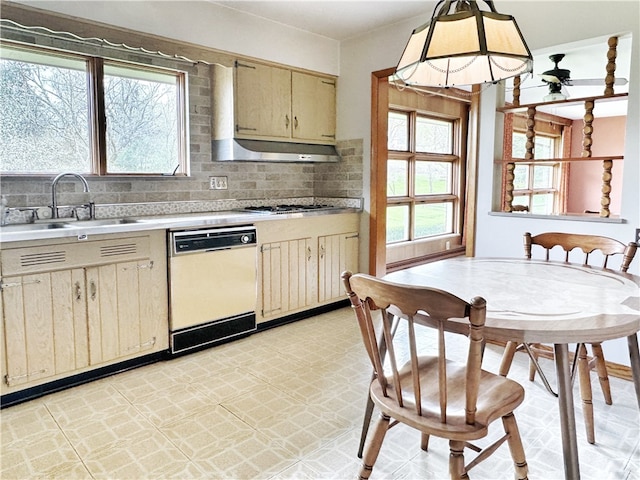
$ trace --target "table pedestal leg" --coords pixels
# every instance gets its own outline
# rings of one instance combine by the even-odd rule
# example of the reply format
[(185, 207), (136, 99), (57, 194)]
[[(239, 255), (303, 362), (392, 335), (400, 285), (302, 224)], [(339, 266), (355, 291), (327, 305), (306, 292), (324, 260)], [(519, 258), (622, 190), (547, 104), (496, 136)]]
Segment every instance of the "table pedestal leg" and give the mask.
[(640, 410), (640, 356), (639, 351), (637, 334), (633, 334), (627, 337), (633, 380), (634, 382), (637, 400), (639, 408)]
[(566, 480), (580, 479), (576, 433), (575, 415), (573, 403), (572, 385), (567, 344), (554, 344), (554, 352), (556, 365), (558, 388), (558, 394), (560, 421), (564, 463)]

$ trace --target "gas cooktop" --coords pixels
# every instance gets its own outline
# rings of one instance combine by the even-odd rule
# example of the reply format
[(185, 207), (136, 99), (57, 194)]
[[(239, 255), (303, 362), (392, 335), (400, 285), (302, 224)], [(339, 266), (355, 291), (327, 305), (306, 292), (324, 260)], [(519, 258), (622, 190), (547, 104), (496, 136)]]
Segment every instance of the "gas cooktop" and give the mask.
[(256, 212), (257, 213), (280, 214), (300, 212), (336, 208), (329, 205), (319, 204), (308, 205), (288, 204), (281, 204), (283, 205), (267, 206), (252, 206), (244, 207), (244, 211)]

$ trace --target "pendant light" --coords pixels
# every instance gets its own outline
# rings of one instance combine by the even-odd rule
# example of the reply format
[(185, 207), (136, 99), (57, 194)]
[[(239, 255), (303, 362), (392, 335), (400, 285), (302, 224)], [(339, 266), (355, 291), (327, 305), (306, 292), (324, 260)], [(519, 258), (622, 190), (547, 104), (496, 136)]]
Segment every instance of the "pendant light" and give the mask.
[(434, 10), (431, 20), (413, 31), (396, 69), (395, 76), (407, 84), (440, 87), (447, 87), (498, 82), (496, 81), (530, 72), (534, 69), (532, 56), (513, 17), (496, 12), (492, 1), (483, 1), (489, 6), (489, 11), (480, 10), (475, 0), (440, 0)]

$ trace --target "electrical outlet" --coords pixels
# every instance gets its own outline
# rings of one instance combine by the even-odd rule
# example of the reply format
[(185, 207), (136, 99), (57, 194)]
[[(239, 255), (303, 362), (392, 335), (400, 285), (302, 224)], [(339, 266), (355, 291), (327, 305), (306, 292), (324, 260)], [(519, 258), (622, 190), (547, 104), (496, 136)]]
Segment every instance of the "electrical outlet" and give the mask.
[(640, 246), (640, 228), (636, 228), (635, 233), (635, 242), (639, 244)]
[(210, 182), (209, 189), (214, 190), (226, 190), (228, 187), (228, 181), (226, 176), (211, 176), (213, 177), (209, 177)]

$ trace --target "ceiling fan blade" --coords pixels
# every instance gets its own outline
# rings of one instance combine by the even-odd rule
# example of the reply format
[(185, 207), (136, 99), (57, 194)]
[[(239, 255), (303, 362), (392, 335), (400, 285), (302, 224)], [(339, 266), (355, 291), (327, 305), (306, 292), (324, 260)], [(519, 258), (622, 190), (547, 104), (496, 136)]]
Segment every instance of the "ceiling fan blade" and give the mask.
[[(568, 81), (568, 86), (605, 86), (605, 78), (598, 79), (592, 78), (594, 79), (572, 79)], [(625, 78), (615, 78), (614, 85), (626, 85), (629, 81)]]

